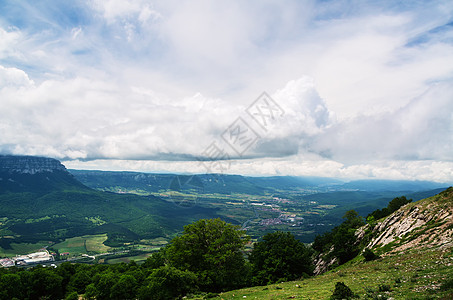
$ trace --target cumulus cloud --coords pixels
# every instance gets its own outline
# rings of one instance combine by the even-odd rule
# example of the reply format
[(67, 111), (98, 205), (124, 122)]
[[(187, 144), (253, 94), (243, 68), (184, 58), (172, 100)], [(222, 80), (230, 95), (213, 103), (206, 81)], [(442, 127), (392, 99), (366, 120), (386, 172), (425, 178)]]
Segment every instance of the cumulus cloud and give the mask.
[(329, 158), (346, 162), (358, 162), (372, 159), (390, 160), (394, 159), (407, 160), (433, 160), (437, 159), (451, 161), (451, 155), (453, 151), (453, 101), (453, 91), (450, 82), (435, 84), (426, 92), (399, 109), (390, 113), (381, 113), (371, 116), (359, 116), (336, 124), (316, 137), (316, 142), (312, 144), (311, 150), (324, 155)]
[[(204, 1), (161, 2), (108, 0), (74, 3), (70, 6), (43, 1), (39, 6), (20, 1), (0, 3), (0, 52), (0, 153), (46, 155), (66, 160), (70, 166), (79, 166), (113, 168), (203, 172), (203, 166), (196, 161), (213, 141), (227, 150), (232, 160), (229, 172), (248, 174), (279, 174), (353, 177), (430, 178), (438, 180), (452, 180), (451, 159), (453, 140), (452, 92), (453, 54), (451, 16), (453, 5), (445, 3), (381, 4), (366, 1), (352, 10), (343, 9), (346, 4), (321, 1), (274, 3), (232, 1), (212, 3)], [(284, 115), (263, 131), (245, 110), (265, 90), (283, 109)], [(243, 118), (259, 135), (259, 139), (242, 155), (236, 154), (220, 136), (239, 117)]]

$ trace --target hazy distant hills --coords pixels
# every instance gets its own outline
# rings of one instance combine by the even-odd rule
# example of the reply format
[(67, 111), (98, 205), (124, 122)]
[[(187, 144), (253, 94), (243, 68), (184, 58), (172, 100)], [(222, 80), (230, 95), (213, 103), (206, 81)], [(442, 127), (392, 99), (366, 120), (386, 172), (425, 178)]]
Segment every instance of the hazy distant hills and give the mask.
[(149, 192), (158, 192), (164, 189), (168, 189), (171, 185), (176, 176), (181, 177), (197, 177), (202, 184), (203, 192), (224, 194), (237, 193), (262, 194), (266, 192), (274, 192), (315, 188), (319, 192), (346, 191), (368, 191), (377, 192), (382, 191), (405, 192), (414, 192), (430, 190), (442, 188), (446, 188), (449, 185), (434, 182), (426, 181), (386, 180), (360, 180), (347, 182), (334, 178), (312, 177), (279, 176), (263, 177), (256, 177), (236, 175), (214, 174), (183, 175), (128, 172), (121, 172), (78, 170), (69, 170), (76, 178), (89, 187), (97, 189), (112, 189), (116, 187), (122, 187), (128, 189), (139, 189)]

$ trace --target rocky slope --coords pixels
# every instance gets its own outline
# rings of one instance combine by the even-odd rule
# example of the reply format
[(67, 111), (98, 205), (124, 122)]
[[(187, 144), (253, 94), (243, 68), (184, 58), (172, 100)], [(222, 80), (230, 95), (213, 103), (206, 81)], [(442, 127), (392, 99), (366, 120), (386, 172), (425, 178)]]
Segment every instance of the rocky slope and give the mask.
[[(355, 235), (357, 240), (355, 245), (360, 245), (363, 249), (368, 248), (382, 256), (389, 256), (402, 253), (408, 250), (441, 249), (449, 249), (453, 248), (453, 186), (446, 190), (432, 197), (408, 204), (402, 207), (390, 215), (373, 223), (364, 226), (356, 230)], [(315, 267), (314, 274), (319, 275), (329, 270), (337, 263), (337, 259), (328, 255), (330, 253), (322, 253), (315, 258)]]
[(379, 250), (380, 248), (384, 255), (388, 255), (400, 252), (408, 249), (431, 248), (451, 248), (453, 245), (453, 189), (452, 187), (437, 195), (414, 203), (410, 203), (404, 206), (389, 216), (379, 221), (371, 229), (369, 224), (357, 231), (357, 235), (359, 239), (366, 236), (366, 232), (371, 230), (371, 239), (368, 243), (366, 247)]

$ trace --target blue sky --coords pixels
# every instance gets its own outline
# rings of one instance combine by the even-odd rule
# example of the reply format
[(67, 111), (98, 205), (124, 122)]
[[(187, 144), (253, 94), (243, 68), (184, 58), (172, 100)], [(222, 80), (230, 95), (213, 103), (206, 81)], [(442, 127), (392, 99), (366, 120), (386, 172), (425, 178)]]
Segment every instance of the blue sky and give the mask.
[[(62, 160), (67, 167), (87, 169), (134, 170), (153, 172), (207, 172), (206, 165), (199, 161), (213, 159), (213, 150), (219, 150), (218, 157), (228, 160), (221, 172), (254, 175), (308, 175), (356, 178), (420, 179), (453, 182), (453, 4), (449, 1), (193, 1), (95, 0), (89, 1), (1, 1), (0, 9), (0, 153), (50, 156)], [(264, 128), (246, 110), (265, 102), (253, 102), (265, 91), (282, 111)], [(228, 138), (237, 124), (255, 134), (253, 142), (239, 152)]]

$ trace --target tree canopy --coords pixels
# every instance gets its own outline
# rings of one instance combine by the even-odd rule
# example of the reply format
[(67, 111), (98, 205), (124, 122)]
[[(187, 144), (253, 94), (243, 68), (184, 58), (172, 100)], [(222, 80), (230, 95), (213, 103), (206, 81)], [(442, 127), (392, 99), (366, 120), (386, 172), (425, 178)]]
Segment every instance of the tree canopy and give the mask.
[(220, 219), (202, 219), (184, 227), (183, 234), (173, 239), (166, 250), (166, 255), (169, 265), (173, 266), (181, 270), (189, 270), (197, 275), (200, 288), (206, 291), (218, 291), (236, 288), (244, 285), (247, 280), (247, 272), (243, 250), (248, 239), (244, 232), (237, 226), (225, 222)]
[(253, 267), (253, 272), (254, 276), (253, 280), (255, 284), (267, 284), (282, 281), (294, 280), (302, 276), (311, 274), (313, 270), (311, 255), (311, 249), (307, 247), (301, 242), (296, 239), (291, 233), (278, 231), (273, 233), (269, 233), (264, 236), (261, 241), (254, 244), (253, 250), (250, 256), (250, 261)]
[(408, 204), (408, 203), (412, 202), (412, 199), (408, 199), (404, 196), (400, 196), (402, 197), (397, 197), (391, 200), (387, 206), (388, 207), (386, 207), (382, 209), (378, 209), (374, 211), (367, 216), (367, 220), (371, 219), (372, 217), (375, 221), (376, 220), (383, 218), (391, 214), (397, 210), (404, 205)]

